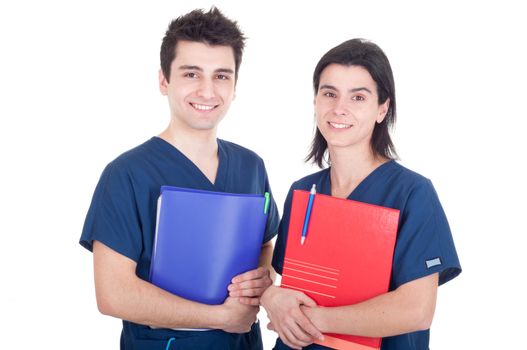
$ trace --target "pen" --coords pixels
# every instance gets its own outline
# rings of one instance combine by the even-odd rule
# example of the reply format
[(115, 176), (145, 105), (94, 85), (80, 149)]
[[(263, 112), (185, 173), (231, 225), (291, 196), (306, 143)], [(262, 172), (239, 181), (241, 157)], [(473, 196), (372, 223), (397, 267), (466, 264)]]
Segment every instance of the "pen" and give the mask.
[(265, 200), (264, 205), (264, 214), (267, 214), (269, 206), (270, 200), (270, 196), (269, 192), (265, 192), (264, 196)]
[(305, 216), (303, 228), (301, 238), (301, 245), (303, 245), (305, 240), (309, 223), (313, 203), (316, 192), (316, 186), (317, 185), (313, 184), (311, 189), (310, 192), (308, 203)]

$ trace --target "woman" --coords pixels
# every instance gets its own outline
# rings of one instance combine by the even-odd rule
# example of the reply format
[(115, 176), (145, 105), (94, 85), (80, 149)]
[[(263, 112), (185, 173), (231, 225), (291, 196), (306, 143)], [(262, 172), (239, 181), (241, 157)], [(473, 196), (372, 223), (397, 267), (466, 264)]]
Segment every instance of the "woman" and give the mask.
[(286, 245), (293, 189), (308, 190), (315, 184), (318, 193), (364, 202), (400, 210), (400, 216), (389, 292), (357, 304), (338, 307), (317, 307), (314, 301), (301, 292), (272, 286), (262, 296), (261, 303), (265, 308), (271, 321), (269, 327), (279, 334), (275, 349), (301, 348), (314, 349), (327, 349), (312, 342), (323, 337), (322, 333), (348, 334), (371, 337), (382, 337), (382, 349), (428, 349), (430, 327), (434, 313), (438, 286), (457, 276), (461, 271), (448, 223), (432, 183), (426, 178), (399, 165), (395, 160), (397, 156), (389, 132), (395, 121), (396, 111), (394, 80), (388, 59), (377, 45), (361, 39), (354, 39), (345, 42), (326, 53), (317, 64), (314, 73), (315, 108), (317, 129), (308, 158), (322, 167), (326, 162), (329, 167), (293, 183), (287, 197), (273, 258), (273, 266), (281, 275)]

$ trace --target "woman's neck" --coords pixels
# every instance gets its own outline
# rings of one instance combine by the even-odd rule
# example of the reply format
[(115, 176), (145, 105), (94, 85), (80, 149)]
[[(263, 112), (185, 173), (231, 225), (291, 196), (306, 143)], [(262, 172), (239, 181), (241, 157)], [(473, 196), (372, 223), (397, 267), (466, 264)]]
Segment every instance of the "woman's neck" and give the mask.
[(388, 159), (375, 155), (371, 150), (368, 152), (354, 152), (347, 149), (330, 149), (330, 153), (331, 167), (330, 171), (331, 187), (331, 195), (340, 198), (347, 198), (362, 181), (374, 170), (381, 165), (385, 163)]

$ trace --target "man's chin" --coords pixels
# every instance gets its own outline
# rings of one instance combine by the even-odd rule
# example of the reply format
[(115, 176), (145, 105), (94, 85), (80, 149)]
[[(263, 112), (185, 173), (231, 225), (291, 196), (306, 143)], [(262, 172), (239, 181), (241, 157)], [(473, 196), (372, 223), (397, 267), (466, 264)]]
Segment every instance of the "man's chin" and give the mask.
[(200, 131), (211, 131), (216, 129), (219, 123), (214, 123), (210, 122), (212, 123), (194, 123), (191, 125), (190, 126), (193, 130)]

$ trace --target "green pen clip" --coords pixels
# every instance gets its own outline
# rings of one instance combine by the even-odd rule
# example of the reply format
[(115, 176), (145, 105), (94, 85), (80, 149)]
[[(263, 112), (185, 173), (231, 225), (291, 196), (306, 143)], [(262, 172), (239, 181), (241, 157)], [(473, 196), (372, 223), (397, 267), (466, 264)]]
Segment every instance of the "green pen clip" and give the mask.
[(264, 210), (264, 214), (267, 214), (269, 206), (270, 200), (270, 194), (267, 192), (265, 192), (264, 197), (265, 197)]

